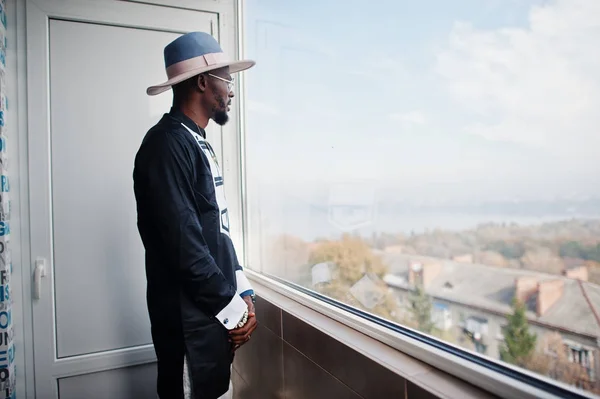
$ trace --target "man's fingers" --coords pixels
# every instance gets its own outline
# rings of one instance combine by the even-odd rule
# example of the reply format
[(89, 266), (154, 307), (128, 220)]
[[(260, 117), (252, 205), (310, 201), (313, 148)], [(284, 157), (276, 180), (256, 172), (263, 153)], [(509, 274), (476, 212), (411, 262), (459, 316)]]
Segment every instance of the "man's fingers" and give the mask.
[(249, 330), (251, 327), (256, 325), (256, 320), (254, 316), (255, 315), (249, 315), (248, 321), (247, 322), (243, 327), (231, 330), (229, 333), (232, 338), (245, 335)]
[(245, 334), (233, 336), (231, 338), (233, 343), (242, 343), (246, 341), (248, 336), (250, 335), (252, 331), (250, 330), (249, 330), (244, 333)]
[(250, 324), (246, 335), (249, 337), (254, 331), (256, 328), (258, 324), (255, 319), (252, 320), (255, 322), (251, 323), (247, 323)]
[(250, 336), (254, 330), (255, 329), (250, 329), (245, 332), (245, 333), (240, 335), (232, 336), (231, 337), (232, 342), (237, 343), (244, 342), (247, 340), (248, 336)]
[(257, 324), (256, 319), (252, 317), (249, 320), (246, 325), (241, 328), (234, 330), (230, 331), (230, 337), (231, 341), (235, 344), (239, 344), (240, 345), (246, 343), (249, 339), (249, 338), (252, 333), (256, 328)]

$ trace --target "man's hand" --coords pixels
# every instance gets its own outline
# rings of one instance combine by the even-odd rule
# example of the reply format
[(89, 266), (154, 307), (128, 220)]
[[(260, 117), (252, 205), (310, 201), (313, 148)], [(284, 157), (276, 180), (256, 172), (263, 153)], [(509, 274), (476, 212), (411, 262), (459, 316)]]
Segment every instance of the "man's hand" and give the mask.
[(246, 296), (242, 298), (247, 304), (249, 313), (248, 314), (248, 319), (246, 323), (243, 327), (235, 329), (230, 331), (229, 334), (230, 339), (233, 344), (233, 349), (234, 351), (244, 344), (249, 340), (251, 335), (257, 327), (257, 322), (255, 314), (255, 310), (254, 305), (250, 296)]
[(255, 307), (251, 296), (248, 295), (241, 298), (246, 302), (249, 312), (250, 313), (255, 313)]

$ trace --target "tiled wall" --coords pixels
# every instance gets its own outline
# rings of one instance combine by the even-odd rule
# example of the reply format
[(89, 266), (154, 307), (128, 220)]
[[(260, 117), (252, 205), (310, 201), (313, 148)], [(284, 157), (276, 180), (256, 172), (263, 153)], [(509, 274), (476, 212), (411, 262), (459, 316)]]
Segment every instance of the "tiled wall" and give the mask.
[(257, 301), (257, 317), (260, 323), (251, 340), (237, 352), (234, 364), (233, 382), (236, 399), (263, 399), (274, 398), (297, 399), (318, 399), (322, 398), (335, 399), (382, 399), (426, 399), (438, 397), (398, 375), (269, 302), (259, 297)]

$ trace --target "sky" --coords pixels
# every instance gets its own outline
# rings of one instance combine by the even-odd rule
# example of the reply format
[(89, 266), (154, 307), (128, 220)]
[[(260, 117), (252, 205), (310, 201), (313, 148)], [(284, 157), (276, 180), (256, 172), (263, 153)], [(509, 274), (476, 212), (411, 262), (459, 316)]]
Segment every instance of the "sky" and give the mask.
[(443, 200), (554, 199), (600, 197), (600, 32), (600, 0), (424, 0), (420, 2), (399, 0), (358, 1), (320, 0), (246, 0), (245, 5), (245, 54), (258, 62), (256, 67), (245, 73), (247, 85), (247, 157), (250, 193), (257, 187), (277, 195), (316, 196), (315, 192), (342, 182), (354, 182), (358, 191), (365, 183), (375, 187), (387, 197), (418, 201)]

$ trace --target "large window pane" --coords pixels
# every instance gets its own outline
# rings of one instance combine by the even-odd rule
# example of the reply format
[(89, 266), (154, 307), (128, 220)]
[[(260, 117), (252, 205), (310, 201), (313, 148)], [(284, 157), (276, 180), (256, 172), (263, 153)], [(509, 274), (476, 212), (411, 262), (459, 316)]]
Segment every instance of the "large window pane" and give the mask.
[(293, 281), (341, 301), (490, 358), (501, 359), (600, 395), (600, 80), (600, 4), (597, 0), (451, 1), (302, 1), (246, 0), (246, 54), (259, 63), (247, 76), (247, 177), (249, 208), (249, 268)]

